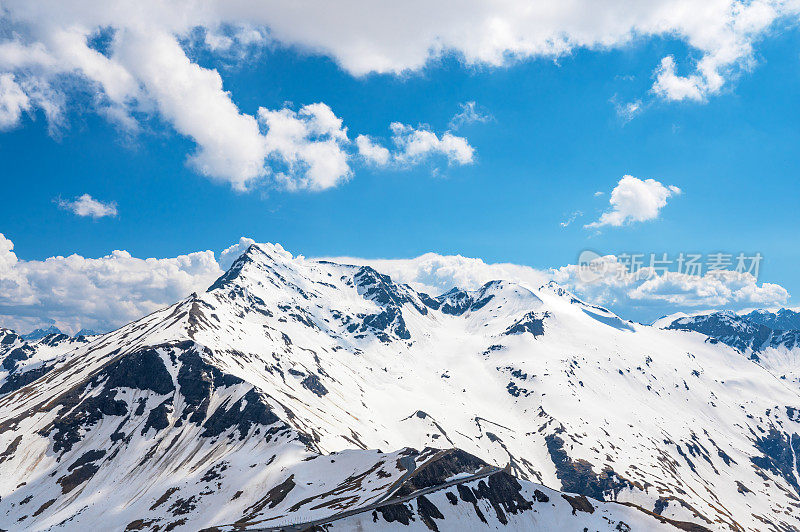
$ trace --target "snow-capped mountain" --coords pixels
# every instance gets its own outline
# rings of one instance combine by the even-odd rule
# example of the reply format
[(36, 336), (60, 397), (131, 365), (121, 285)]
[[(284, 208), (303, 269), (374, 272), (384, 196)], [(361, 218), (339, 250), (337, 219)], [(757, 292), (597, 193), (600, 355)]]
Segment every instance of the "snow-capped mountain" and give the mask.
[[(800, 388), (737, 350), (697, 332), (639, 325), (583, 302), (553, 283), (539, 287), (494, 280), (475, 291), (454, 290), (437, 297), (420, 293), (370, 268), (294, 257), (277, 245), (253, 245), (204, 293), (195, 295), (105, 335), (68, 341), (61, 350), (36, 347), (7, 374), (0, 405), (0, 529), (241, 530), (328, 520), (332, 529), (445, 530), (497, 527), (512, 530), (592, 529), (785, 530), (800, 529), (800, 477), (795, 456), (800, 449)], [(30, 345), (5, 330), (2, 345)], [(3, 367), (12, 351), (2, 348)]]
[(759, 309), (743, 315), (743, 317), (747, 319), (751, 322), (760, 324), (776, 330), (800, 330), (800, 312), (791, 309), (782, 308), (774, 311)]

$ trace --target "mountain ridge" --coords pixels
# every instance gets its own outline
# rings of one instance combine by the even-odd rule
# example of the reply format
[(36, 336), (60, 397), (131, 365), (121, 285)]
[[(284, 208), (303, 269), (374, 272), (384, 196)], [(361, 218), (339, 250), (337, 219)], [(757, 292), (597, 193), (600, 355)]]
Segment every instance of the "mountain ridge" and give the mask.
[[(396, 464), (401, 452), (419, 453), (423, 463), (441, 449), (454, 448), (509, 470), (521, 487), (514, 492), (528, 502), (542, 485), (591, 498), (600, 512), (555, 510), (553, 523), (596, 523), (602, 513), (615, 523), (638, 518), (655, 528), (664, 523), (644, 512), (632, 514), (618, 503), (634, 505), (668, 520), (714, 529), (798, 526), (781, 509), (793, 507), (800, 492), (793, 455), (800, 430), (800, 395), (767, 369), (723, 344), (707, 342), (699, 335), (636, 324), (581, 301), (555, 284), (531, 289), (507, 280), (431, 298), (370, 268), (295, 257), (276, 244), (251, 246), (210, 288), (116, 330), (56, 354), (37, 354), (42, 374), (0, 397), (0, 466), (11, 473), (0, 484), (0, 528), (23, 521), (33, 529), (98, 524), (99, 507), (88, 502), (116, 487), (115, 497), (125, 502), (105, 514), (121, 527), (189, 529), (237, 522), (255, 524), (284, 519), (321, 517), (376, 501), (404, 472)], [(473, 483), (476, 502), (456, 487), (397, 509), (409, 523), (474, 523), (493, 508), (490, 483)], [(506, 502), (499, 503), (511, 529), (528, 530), (538, 514)], [(378, 522), (388, 530), (399, 525), (386, 512), (379, 512)], [(457, 498), (456, 515), (441, 505), (446, 492)], [(48, 475), (29, 476), (32, 466)]]

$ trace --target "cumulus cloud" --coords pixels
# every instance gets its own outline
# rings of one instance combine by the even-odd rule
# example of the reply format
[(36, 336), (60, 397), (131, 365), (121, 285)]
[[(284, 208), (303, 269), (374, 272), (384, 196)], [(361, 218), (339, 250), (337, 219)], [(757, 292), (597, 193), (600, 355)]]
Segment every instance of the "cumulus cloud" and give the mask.
[(753, 44), (781, 17), (791, 17), (796, 19), (800, 10), (800, 4), (791, 0), (755, 0), (750, 2), (736, 1), (703, 4), (693, 15), (700, 18), (714, 14), (723, 18), (716, 23), (695, 31), (689, 30), (686, 35), (688, 43), (704, 53), (694, 66), (694, 71), (684, 76), (676, 74), (676, 64), (673, 56), (664, 57), (655, 71), (656, 79), (651, 91), (667, 100), (677, 101), (686, 100), (702, 101), (709, 95), (718, 94), (729, 78), (752, 67), (754, 63)]
[(78, 216), (83, 217), (89, 216), (95, 219), (108, 216), (113, 217), (117, 215), (117, 210), (116, 203), (112, 202), (105, 203), (94, 198), (88, 194), (84, 194), (72, 200), (67, 200), (59, 199), (58, 204), (61, 208), (68, 210)]
[(389, 126), (393, 133), (392, 138), (395, 150), (391, 151), (363, 134), (356, 138), (357, 149), (364, 160), (373, 165), (383, 167), (391, 165), (398, 167), (406, 167), (418, 164), (434, 156), (442, 156), (451, 165), (468, 165), (473, 163), (475, 150), (469, 143), (466, 138), (453, 135), (449, 130), (439, 136), (426, 125), (415, 128), (395, 121)]
[(545, 2), (532, 4), (524, 1), (462, 3), (451, 1), (437, 2), (435, 6), (414, 2), (392, 7), (390, 14), (380, 4), (356, 2), (347, 6), (320, 4), (312, 16), (303, 5), (283, 5), (260, 11), (257, 16), (266, 22), (279, 40), (332, 56), (347, 70), (357, 75), (373, 72), (396, 73), (419, 69), (432, 60), (454, 52), (467, 63), (500, 66), (527, 57), (560, 57), (580, 48), (605, 49), (627, 45), (639, 37), (666, 36), (684, 41), (700, 57), (685, 68), (698, 78), (698, 87), (705, 95), (718, 92), (726, 80), (738, 70), (749, 68), (753, 61), (753, 45), (781, 17), (796, 17), (800, 7), (796, 2), (777, 0), (723, 0), (699, 4), (690, 0), (664, 0), (632, 3), (620, 0), (600, 4), (588, 0), (556, 4)]
[[(416, 70), (445, 55), (459, 57), (464, 63), (501, 66), (526, 58), (563, 56), (579, 48), (604, 50), (629, 44), (644, 37), (665, 36), (685, 42), (696, 61), (665, 56), (655, 68), (653, 93), (668, 100), (702, 100), (721, 91), (730, 78), (754, 66), (754, 44), (782, 19), (797, 18), (800, 4), (787, 0), (721, 0), (699, 4), (692, 0), (662, 0), (632, 3), (622, 0), (599, 3), (586, 0), (560, 4), (522, 1), (462, 3), (448, 0), (433, 4), (414, 1), (394, 5), (357, 1), (345, 4), (325, 2), (302, 3), (281, 1), (255, 4), (239, 0), (206, 2), (143, 0), (136, 2), (77, 3), (52, 0), (7, 0), (0, 15), (5, 30), (0, 41), (0, 129), (14, 128), (27, 112), (43, 111), (56, 132), (74, 93), (91, 93), (96, 110), (122, 127), (135, 131), (140, 117), (158, 116), (197, 145), (188, 162), (199, 172), (243, 190), (257, 182), (273, 179), (292, 188), (324, 188), (343, 181), (350, 175), (336, 139), (310, 142), (301, 149), (277, 152), (278, 170), (272, 168), (276, 158), (263, 123), (238, 107), (219, 73), (192, 60), (185, 49), (198, 44), (211, 54), (243, 53), (271, 42), (330, 57), (356, 77), (373, 72), (400, 73)], [(400, 135), (408, 141), (409, 155), (439, 152), (462, 165), (473, 157), (466, 141), (452, 135), (439, 137), (429, 131), (410, 130)], [(460, 114), (462, 124), (481, 117), (469, 101)], [(300, 174), (294, 175), (282, 167), (288, 165)], [(97, 46), (98, 35), (106, 44)]]
[(439, 136), (428, 128), (424, 126), (415, 128), (395, 121), (389, 126), (393, 133), (392, 139), (397, 148), (394, 158), (401, 163), (412, 164), (434, 154), (440, 154), (446, 157), (449, 163), (463, 165), (473, 163), (474, 149), (465, 138), (456, 136), (449, 131)]
[(450, 122), (450, 129), (441, 134), (434, 133), (429, 126), (424, 124), (414, 127), (398, 122), (390, 123), (392, 150), (382, 146), (377, 140), (365, 135), (359, 135), (356, 139), (356, 144), (359, 154), (364, 161), (373, 166), (403, 168), (418, 164), (436, 156), (442, 157), (451, 165), (468, 165), (473, 163), (475, 151), (466, 138), (454, 135), (451, 130), (463, 124), (488, 121), (492, 118), (476, 110), (474, 101), (460, 105), (460, 110)]
[(586, 225), (585, 228), (597, 228), (605, 226), (611, 226), (618, 227), (629, 223), (646, 221), (657, 218), (661, 209), (666, 206), (668, 197), (682, 193), (678, 187), (671, 185), (666, 186), (653, 179), (642, 180), (626, 174), (618, 183), (611, 193), (609, 201), (611, 209), (600, 216), (599, 220)]
[(706, 271), (704, 275), (693, 275), (672, 271), (660, 271), (658, 267), (643, 266), (631, 272), (629, 265), (613, 254), (595, 258), (591, 273), (582, 265), (568, 265), (551, 271), (552, 279), (590, 302), (608, 307), (627, 317), (636, 317), (645, 321), (651, 321), (659, 316), (675, 312), (714, 308), (718, 309), (741, 310), (756, 307), (773, 307), (785, 305), (789, 297), (788, 291), (780, 285), (765, 282), (760, 284), (752, 273), (729, 270)]
[(321, 190), (333, 187), (350, 177), (351, 171), (344, 146), (348, 143), (347, 129), (342, 126), (342, 120), (337, 117), (328, 106), (322, 103), (303, 106), (297, 113), (287, 108), (276, 112), (261, 107), (258, 112), (258, 119), (268, 129), (264, 139), (268, 154), (281, 165), (276, 170), (276, 178), (291, 190), (304, 189)]
[(268, 152), (256, 119), (252, 116), (241, 113), (223, 87), (223, 82), (219, 73), (191, 62), (174, 36), (166, 32), (151, 30), (121, 31), (115, 41), (115, 61), (138, 81), (156, 106), (161, 116), (167, 119), (178, 132), (194, 140), (198, 149), (188, 160), (199, 172), (212, 178), (227, 180), (236, 188), (243, 189), (248, 182), (265, 174), (264, 160)]
[(3, 326), (24, 330), (42, 325), (53, 324), (68, 332), (76, 332), (82, 328), (109, 330), (136, 319), (210, 285), (222, 272), (212, 251), (202, 251), (170, 258), (135, 258), (125, 251), (116, 250), (104, 257), (88, 258), (75, 254), (66, 257), (56, 256), (41, 261), (17, 259), (12, 241), (0, 233), (0, 318)]
[(652, 88), (653, 92), (669, 100), (686, 100), (703, 101), (708, 91), (704, 87), (704, 80), (702, 76), (698, 74), (694, 74), (687, 76), (678, 76), (675, 71), (675, 62), (673, 56), (667, 56), (662, 59), (660, 64), (655, 72), (656, 80)]

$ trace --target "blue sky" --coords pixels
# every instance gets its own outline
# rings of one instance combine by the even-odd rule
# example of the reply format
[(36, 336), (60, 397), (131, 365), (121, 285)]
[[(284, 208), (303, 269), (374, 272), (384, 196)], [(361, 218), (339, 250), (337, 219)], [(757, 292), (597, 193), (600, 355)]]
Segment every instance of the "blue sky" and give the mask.
[[(41, 107), (32, 104), (0, 137), (5, 199), (0, 228), (20, 260), (39, 261), (56, 255), (106, 256), (113, 250), (125, 250), (135, 257), (172, 257), (201, 250), (223, 250), (244, 235), (259, 241), (280, 242), (286, 249), (309, 256), (351, 256), (371, 258), (407, 258), (430, 252), (478, 257), (487, 263), (506, 262), (546, 269), (572, 264), (584, 248), (604, 253), (760, 252), (764, 257), (759, 280), (781, 285), (791, 294), (800, 293), (797, 202), (800, 134), (800, 31), (782, 19), (751, 39), (755, 51), (725, 72), (725, 85), (704, 91), (702, 101), (660, 96), (652, 89), (660, 60), (673, 55), (679, 74), (686, 77), (709, 51), (690, 45), (691, 38), (652, 34), (603, 49), (579, 46), (560, 54), (532, 54), (500, 64), (467, 61), (459, 52), (446, 52), (405, 73), (354, 73), (338, 52), (318, 53), (281, 42), (245, 47), (240, 53), (224, 54), (196, 45), (186, 33), (180, 41), (189, 59), (207, 71), (217, 71), (231, 100), (243, 115), (256, 115), (259, 108), (300, 110), (304, 105), (324, 102), (349, 131), (351, 176), (326, 190), (290, 190), (267, 177), (248, 182), (247, 190), (238, 190), (224, 178), (211, 179), (186, 161), (198, 146), (154, 95), (152, 108), (142, 104), (129, 112), (139, 125), (133, 131), (111, 121), (97, 105), (99, 89), (73, 73), (58, 80), (63, 115), (54, 128)], [(474, 161), (461, 165), (436, 152), (404, 164), (371, 165), (358, 158), (351, 141), (361, 133), (391, 149), (392, 121), (442, 136), (448, 130), (474, 148)], [(652, 219), (593, 229), (584, 227), (609, 209), (609, 194), (625, 174), (681, 188)], [(65, 204), (84, 194), (116, 206), (116, 216), (77, 216)], [(486, 119), (452, 128), (451, 119), (470, 101)], [(637, 100), (641, 109), (628, 120), (618, 107)], [(561, 226), (574, 212), (581, 212), (568, 227)]]

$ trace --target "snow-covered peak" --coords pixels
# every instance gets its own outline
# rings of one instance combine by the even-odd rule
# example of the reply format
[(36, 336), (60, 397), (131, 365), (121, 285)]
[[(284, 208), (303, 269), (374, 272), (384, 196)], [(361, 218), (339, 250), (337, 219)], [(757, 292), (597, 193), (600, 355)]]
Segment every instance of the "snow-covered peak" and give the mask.
[(595, 306), (585, 302), (579, 298), (573, 293), (565, 288), (555, 281), (552, 280), (538, 288), (540, 293), (551, 294), (568, 302), (571, 304), (575, 304), (593, 308), (607, 312), (607, 309)]
[[(247, 256), (254, 260), (259, 260), (271, 262), (288, 262), (295, 259), (292, 253), (284, 249), (282, 245), (275, 243), (260, 243), (254, 242), (241, 254)], [(300, 259), (299, 255), (297, 258)]]
[(529, 311), (537, 309), (542, 305), (541, 299), (529, 289), (517, 283), (503, 280), (494, 280), (486, 283), (476, 290), (471, 291), (455, 288), (435, 298), (440, 304), (439, 310), (446, 314), (458, 316), (480, 311), (485, 314), (504, 309), (503, 314), (508, 315), (524, 311)]
[(551, 281), (539, 288), (539, 294), (543, 299), (547, 307), (555, 309), (560, 308), (570, 307), (573, 311), (577, 309), (584, 314), (596, 320), (621, 330), (633, 330), (633, 322), (624, 319), (608, 309), (598, 305), (591, 304), (581, 299), (571, 292), (554, 281)]
[(652, 327), (661, 328), (665, 328), (667, 327), (677, 320), (681, 318), (686, 318), (691, 316), (695, 314), (683, 312), (681, 311), (662, 316), (654, 321), (650, 324)]
[(239, 257), (235, 259), (227, 271), (208, 288), (207, 292), (232, 286), (242, 289), (249, 286), (256, 285), (272, 284), (277, 288), (281, 288), (289, 282), (298, 276), (302, 277), (307, 266), (307, 262), (302, 256), (294, 257), (279, 244), (263, 243), (251, 243)]

